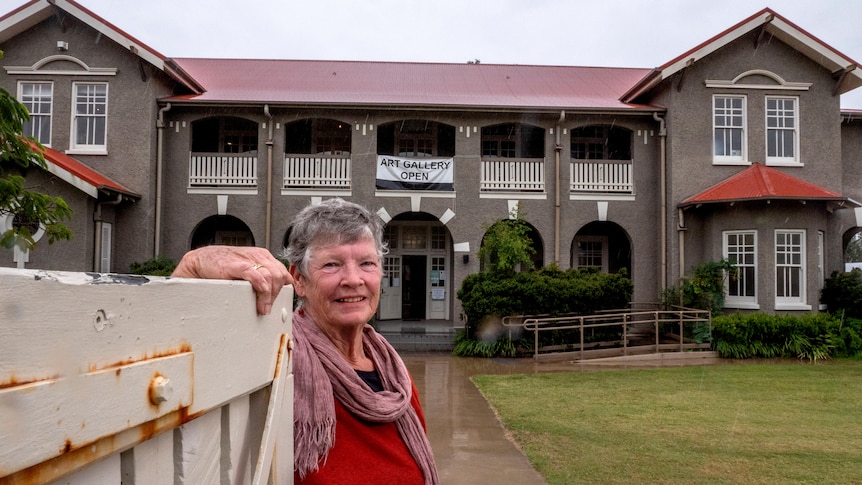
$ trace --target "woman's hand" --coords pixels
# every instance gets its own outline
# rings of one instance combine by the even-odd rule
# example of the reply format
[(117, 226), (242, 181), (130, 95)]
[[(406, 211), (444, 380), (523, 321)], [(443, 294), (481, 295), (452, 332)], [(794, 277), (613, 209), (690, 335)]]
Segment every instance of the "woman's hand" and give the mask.
[(274, 300), (284, 285), (293, 284), (293, 279), (284, 264), (273, 257), (268, 250), (258, 247), (214, 246), (201, 247), (185, 254), (172, 274), (173, 277), (190, 278), (245, 280), (250, 282), (256, 294), (257, 308), (258, 314), (265, 315), (270, 313)]

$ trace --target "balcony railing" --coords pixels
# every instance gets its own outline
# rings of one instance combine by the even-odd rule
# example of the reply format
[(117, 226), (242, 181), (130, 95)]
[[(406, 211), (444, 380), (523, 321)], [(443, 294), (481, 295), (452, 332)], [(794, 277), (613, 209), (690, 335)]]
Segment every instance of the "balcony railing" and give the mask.
[(258, 182), (257, 169), (257, 163), (258, 159), (256, 155), (223, 153), (191, 153), (190, 154), (189, 171), (189, 187), (256, 187)]
[(307, 189), (312, 188), (335, 189), (351, 189), (351, 158), (345, 156), (286, 154), (284, 161), (284, 189)]
[(571, 164), (571, 184), (570, 191), (575, 192), (591, 192), (633, 194), (633, 160), (573, 160)]
[(538, 158), (523, 159), (482, 157), (481, 169), (480, 192), (487, 192), (503, 191), (508, 192), (544, 192), (545, 188), (544, 173), (544, 159)]

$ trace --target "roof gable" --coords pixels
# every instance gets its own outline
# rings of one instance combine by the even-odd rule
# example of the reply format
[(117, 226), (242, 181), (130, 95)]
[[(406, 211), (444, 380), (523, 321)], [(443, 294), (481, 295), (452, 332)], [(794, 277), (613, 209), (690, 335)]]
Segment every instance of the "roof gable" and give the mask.
[(835, 94), (843, 94), (862, 85), (862, 71), (856, 62), (770, 9), (766, 8), (733, 26), (653, 70), (621, 97), (624, 102), (630, 102), (652, 89), (664, 80), (752, 31), (761, 29), (760, 34), (773, 36), (827, 69), (836, 77), (836, 85)]
[(776, 200), (780, 199), (808, 201), (828, 201), (846, 203), (848, 207), (860, 207), (858, 203), (838, 193), (755, 162), (749, 167), (742, 171), (694, 196), (687, 198), (679, 204), (680, 208), (712, 203), (727, 203), (758, 200)]
[(55, 8), (59, 9), (91, 27), (104, 36), (112, 40), (155, 67), (194, 93), (200, 93), (205, 91), (202, 85), (186, 73), (173, 61), (84, 7), (73, 0), (31, 0), (31, 1), (8, 13), (0, 18), (0, 43), (5, 41), (23, 32), (48, 18), (55, 13)]

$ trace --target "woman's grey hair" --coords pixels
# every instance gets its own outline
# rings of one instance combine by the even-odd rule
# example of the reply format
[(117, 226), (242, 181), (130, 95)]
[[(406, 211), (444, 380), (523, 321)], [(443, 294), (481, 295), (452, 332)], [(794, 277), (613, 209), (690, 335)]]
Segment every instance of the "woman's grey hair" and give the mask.
[(383, 232), (383, 224), (379, 217), (360, 205), (336, 197), (317, 204), (309, 205), (297, 214), (291, 226), (288, 245), (283, 254), (289, 265), (296, 265), (300, 274), (307, 276), (307, 264), (311, 249), (317, 246), (327, 245), (350, 244), (369, 237), (373, 240), (382, 263), (383, 256), (388, 252), (382, 238)]

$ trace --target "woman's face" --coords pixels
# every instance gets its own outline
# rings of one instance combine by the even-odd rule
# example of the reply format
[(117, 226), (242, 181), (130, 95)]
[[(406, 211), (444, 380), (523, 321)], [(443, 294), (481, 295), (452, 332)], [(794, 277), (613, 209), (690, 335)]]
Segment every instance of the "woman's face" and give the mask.
[(379, 300), (382, 271), (374, 241), (369, 237), (350, 244), (315, 246), (310, 247), (307, 269), (307, 276), (299, 275), (297, 271), (293, 271), (296, 280), (294, 285), (298, 296), (305, 298), (304, 308), (315, 320), (318, 325), (334, 327), (361, 326), (370, 321), (377, 309)]

